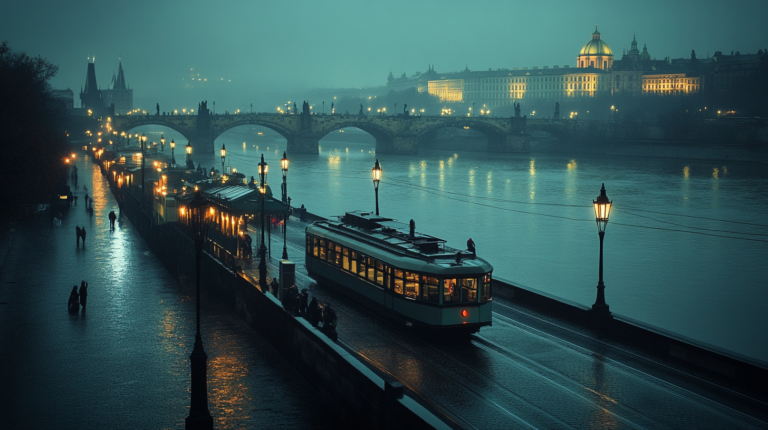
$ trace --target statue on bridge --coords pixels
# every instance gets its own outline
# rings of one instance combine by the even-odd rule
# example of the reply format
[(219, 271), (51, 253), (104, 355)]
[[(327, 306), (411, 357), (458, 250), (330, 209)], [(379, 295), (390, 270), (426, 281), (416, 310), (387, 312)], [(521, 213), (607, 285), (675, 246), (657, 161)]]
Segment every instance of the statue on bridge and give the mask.
[(520, 117), (520, 105), (521, 104), (517, 103), (514, 108), (515, 113), (515, 117), (518, 118)]
[(159, 102), (158, 104), (157, 102), (156, 107), (156, 111), (158, 113), (156, 113), (158, 117), (160, 114)]
[(309, 103), (306, 101), (304, 101), (303, 104), (302, 114), (305, 115), (310, 115), (310, 110)]
[(556, 102), (554, 116), (554, 120), (559, 120), (560, 118), (560, 107), (559, 102)]
[(407, 109), (407, 104), (404, 104), (404, 112), (403, 116), (405, 117), (409, 116), (409, 113)]
[(358, 115), (362, 117), (364, 114), (363, 106), (361, 102), (360, 107), (359, 113)]
[(296, 103), (294, 101), (294, 114), (297, 115), (300, 113), (298, 112)]

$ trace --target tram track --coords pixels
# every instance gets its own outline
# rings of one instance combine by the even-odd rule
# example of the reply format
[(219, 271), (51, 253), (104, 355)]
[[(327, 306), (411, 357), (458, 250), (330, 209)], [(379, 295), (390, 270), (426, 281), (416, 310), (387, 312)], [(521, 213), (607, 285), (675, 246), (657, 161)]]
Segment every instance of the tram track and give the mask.
[[(607, 342), (599, 338), (540, 317), (534, 314), (526, 312), (508, 305), (495, 301), (493, 306), (499, 306), (516, 313), (535, 320), (543, 324), (562, 330), (571, 334), (577, 336), (632, 357), (639, 361), (646, 362), (655, 367), (660, 367), (667, 371), (672, 372), (682, 377), (695, 380), (695, 381), (709, 386), (716, 390), (738, 397), (740, 400), (752, 403), (754, 407), (768, 410), (768, 402), (764, 401), (698, 376), (694, 374), (685, 372), (668, 364), (650, 357), (644, 356), (625, 348), (620, 347), (613, 343)], [(518, 320), (494, 311), (494, 316), (504, 320), (513, 321), (516, 325), (528, 327), (528, 329), (545, 334), (540, 330), (532, 327)], [(586, 348), (558, 338), (559, 341), (566, 342), (576, 348), (586, 350)], [(631, 369), (644, 374), (651, 378), (658, 379), (654, 376), (633, 368)], [(613, 360), (610, 360), (620, 365), (626, 366)]]
[[(488, 428), (475, 419), (479, 412), (462, 414), (450, 398), (434, 394), (435, 387), (423, 387), (424, 380), (439, 378), (465, 393), (464, 397), (470, 397), (506, 420), (507, 426), (573, 428), (585, 424), (584, 420), (565, 421), (551, 414), (536, 402), (517, 394), (493, 374), (484, 374), (462, 361), (463, 352), (437, 346), (380, 319), (372, 320), (365, 314), (360, 314), (357, 303), (326, 289), (311, 288), (314, 295), (320, 299), (332, 303), (345, 322), (340, 324), (339, 343), (357, 354), (372, 367), (399, 380), (418, 399), (443, 414), (457, 426), (468, 428)], [(514, 345), (506, 345), (483, 335), (473, 335), (471, 342), (473, 349), (493, 358), (492, 368), (502, 368), (509, 373), (524, 374), (549, 388), (544, 391), (553, 396), (565, 395), (598, 413), (611, 415), (610, 421), (621, 426), (635, 428), (656, 428), (675, 427), (674, 418), (654, 419), (653, 412), (623, 404), (610, 405), (615, 400), (541, 362), (513, 350)], [(503, 333), (518, 332), (539, 342), (545, 342), (582, 360), (599, 360), (609, 374), (628, 378), (635, 384), (688, 404), (707, 415), (715, 416), (729, 423), (729, 428), (766, 428), (766, 423), (744, 413), (587, 349), (495, 311), (494, 318), (495, 328), (503, 328)], [(762, 401), (687, 373), (602, 340), (503, 304), (497, 301), (494, 305), (572, 334), (647, 362), (651, 365), (678, 373), (682, 377), (691, 378), (759, 405), (766, 405)], [(303, 229), (289, 227), (288, 248), (302, 257), (297, 258), (297, 276), (307, 287), (315, 282), (304, 273), (303, 260), (304, 252), (303, 241), (298, 245), (294, 244), (296, 237), (304, 233)], [(415, 360), (423, 373), (414, 379), (402, 367), (402, 363), (412, 364)], [(400, 359), (400, 365), (390, 357), (376, 357), (387, 351)], [(372, 350), (367, 345), (372, 342), (379, 344), (379, 350)], [(366, 330), (346, 330), (348, 325)], [(382, 331), (383, 321), (389, 327)], [(607, 400), (610, 408), (604, 407)]]

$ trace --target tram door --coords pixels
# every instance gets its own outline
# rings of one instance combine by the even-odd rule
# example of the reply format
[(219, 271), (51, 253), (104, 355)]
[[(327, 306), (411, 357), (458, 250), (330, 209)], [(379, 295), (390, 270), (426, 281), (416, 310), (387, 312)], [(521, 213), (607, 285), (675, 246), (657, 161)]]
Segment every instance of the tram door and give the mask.
[(389, 311), (393, 311), (394, 305), (394, 295), (392, 294), (393, 278), (393, 268), (385, 264), (385, 281), (386, 287), (384, 297), (384, 304), (385, 308)]

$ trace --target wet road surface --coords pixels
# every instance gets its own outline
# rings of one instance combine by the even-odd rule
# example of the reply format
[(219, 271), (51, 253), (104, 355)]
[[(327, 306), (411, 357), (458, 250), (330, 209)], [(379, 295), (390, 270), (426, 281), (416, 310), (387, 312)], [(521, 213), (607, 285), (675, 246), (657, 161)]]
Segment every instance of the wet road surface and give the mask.
[[(52, 227), (46, 216), (14, 227), (11, 240), (0, 242), (5, 260), (0, 277), (0, 374), (0, 429), (149, 429), (182, 428), (189, 411), (190, 353), (193, 345), (195, 329), (194, 285), (182, 285), (167, 272), (125, 218), (109, 232), (108, 211), (119, 209), (97, 167), (82, 158), (78, 159), (79, 189), (72, 188), (79, 203), (63, 213), (61, 225)], [(279, 428), (339, 428), (335, 418), (327, 416), (312, 389), (278, 353), (230, 311), (203, 297), (201, 330), (208, 359), (209, 407), (217, 429)], [(83, 280), (89, 281), (87, 310), (73, 314), (67, 313), (67, 302), (72, 286)], [(87, 233), (85, 246), (76, 246), (75, 226), (85, 226)], [(94, 198), (92, 216), (85, 208), (85, 193)]]

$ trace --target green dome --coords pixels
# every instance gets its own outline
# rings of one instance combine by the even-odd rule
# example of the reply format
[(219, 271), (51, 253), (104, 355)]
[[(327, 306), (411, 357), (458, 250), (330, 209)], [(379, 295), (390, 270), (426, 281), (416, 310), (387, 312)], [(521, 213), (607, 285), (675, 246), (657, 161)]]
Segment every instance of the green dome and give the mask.
[(600, 39), (600, 33), (596, 30), (592, 35), (592, 39), (582, 48), (579, 55), (596, 55), (613, 56), (612, 52), (608, 45)]

